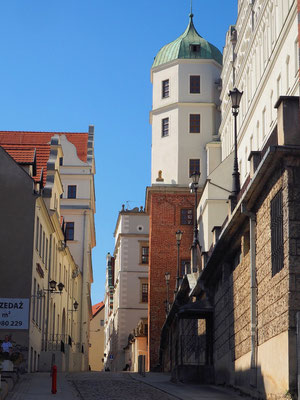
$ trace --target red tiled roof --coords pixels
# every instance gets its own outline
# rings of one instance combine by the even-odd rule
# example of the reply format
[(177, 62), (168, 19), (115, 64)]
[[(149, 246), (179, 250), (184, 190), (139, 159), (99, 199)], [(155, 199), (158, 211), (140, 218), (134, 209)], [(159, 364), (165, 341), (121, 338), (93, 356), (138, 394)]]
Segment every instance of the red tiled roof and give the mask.
[(30, 164), (34, 162), (35, 151), (35, 147), (28, 148), (21, 146), (9, 145), (6, 145), (2, 146), (6, 151), (17, 163), (22, 164)]
[(101, 303), (98, 303), (92, 306), (92, 312), (93, 318), (104, 306), (104, 302), (99, 302)]
[[(47, 172), (47, 163), (49, 158), (50, 150), (50, 144), (41, 144), (33, 146), (32, 144), (25, 145), (25, 144), (20, 145), (18, 144), (2, 144), (0, 141), (0, 144), (4, 149), (17, 163), (24, 164), (23, 160), (27, 159), (32, 156), (36, 150), (36, 175), (32, 177), (36, 182), (40, 182), (42, 172), (43, 170), (43, 186), (46, 182)], [(33, 162), (33, 156), (32, 157), (30, 162)]]
[(50, 144), (51, 137), (55, 135), (65, 135), (69, 141), (75, 145), (79, 159), (86, 163), (87, 159), (87, 154), (88, 132), (43, 132), (21, 131), (0, 131), (0, 145), (9, 144), (30, 145), (34, 145), (34, 147), (39, 144)]

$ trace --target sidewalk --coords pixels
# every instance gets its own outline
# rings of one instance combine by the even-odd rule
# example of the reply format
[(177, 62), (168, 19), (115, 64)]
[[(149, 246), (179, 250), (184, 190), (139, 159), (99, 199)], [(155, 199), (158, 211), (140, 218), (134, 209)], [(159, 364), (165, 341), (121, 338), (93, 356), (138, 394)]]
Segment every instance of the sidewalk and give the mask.
[(130, 373), (130, 375), (133, 379), (138, 380), (144, 383), (156, 388), (181, 400), (204, 400), (208, 399), (217, 400), (236, 400), (245, 399), (246, 397), (233, 390), (211, 385), (182, 383), (172, 383), (170, 380), (170, 374), (164, 373), (157, 373), (149, 372), (143, 377), (136, 373)]
[(39, 373), (27, 374), (20, 377), (20, 381), (17, 383), (12, 392), (9, 393), (5, 400), (64, 400), (76, 400), (80, 398), (76, 390), (66, 379), (66, 374), (62, 373), (58, 373), (57, 378), (57, 392), (54, 396), (51, 392), (51, 385), (52, 379), (49, 372), (45, 373)]

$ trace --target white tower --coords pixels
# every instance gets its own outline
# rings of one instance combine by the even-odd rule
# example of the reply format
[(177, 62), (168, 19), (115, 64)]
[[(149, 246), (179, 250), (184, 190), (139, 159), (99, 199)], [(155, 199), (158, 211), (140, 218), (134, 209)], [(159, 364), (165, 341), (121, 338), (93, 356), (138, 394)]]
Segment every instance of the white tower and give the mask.
[(219, 101), (219, 91), (222, 56), (219, 50), (200, 36), (193, 25), (193, 14), (190, 14), (190, 19), (187, 29), (179, 38), (163, 47), (156, 56), (151, 71), (151, 79), (153, 86), (153, 108), (151, 112), (150, 119), (152, 126), (152, 171), (151, 184), (188, 186), (190, 179), (190, 174), (197, 169), (201, 171), (200, 185), (205, 182), (207, 175), (207, 161), (206, 144), (218, 139), (218, 130), (220, 122)]

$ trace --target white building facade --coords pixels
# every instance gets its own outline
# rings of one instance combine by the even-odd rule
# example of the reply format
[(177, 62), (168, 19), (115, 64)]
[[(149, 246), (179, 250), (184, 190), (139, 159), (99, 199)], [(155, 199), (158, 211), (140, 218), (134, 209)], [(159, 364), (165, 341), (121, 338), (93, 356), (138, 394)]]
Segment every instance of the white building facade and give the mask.
[(149, 218), (143, 209), (135, 208), (132, 210), (125, 210), (123, 206), (122, 210), (119, 214), (114, 235), (115, 237), (115, 248), (113, 258), (108, 257), (105, 306), (105, 368), (109, 368), (112, 371), (118, 371), (123, 370), (128, 361), (125, 357), (125, 348), (128, 343), (128, 337), (137, 326), (141, 320), (147, 319), (148, 305), (148, 274), (149, 252), (148, 236), (149, 232)]

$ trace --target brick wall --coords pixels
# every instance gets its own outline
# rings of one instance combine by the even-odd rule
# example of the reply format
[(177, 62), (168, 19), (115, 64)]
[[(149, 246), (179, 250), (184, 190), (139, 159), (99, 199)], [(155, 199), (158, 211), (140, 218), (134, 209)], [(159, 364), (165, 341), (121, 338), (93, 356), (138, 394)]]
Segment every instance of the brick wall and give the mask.
[(180, 225), (180, 210), (183, 208), (192, 208), (194, 205), (194, 196), (187, 191), (183, 192), (169, 191), (167, 190), (163, 192), (159, 192), (152, 191), (149, 197), (147, 207), (150, 219), (149, 236), (149, 299), (148, 308), (149, 330), (149, 368), (152, 369), (159, 363), (159, 349), (161, 329), (165, 320), (165, 309), (166, 291), (165, 272), (169, 271), (171, 275), (170, 282), (170, 303), (174, 298), (174, 293), (177, 271), (177, 247), (175, 233), (179, 228), (183, 233), (180, 249), (180, 259), (190, 259), (190, 247), (192, 243), (193, 233), (193, 225)]

